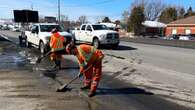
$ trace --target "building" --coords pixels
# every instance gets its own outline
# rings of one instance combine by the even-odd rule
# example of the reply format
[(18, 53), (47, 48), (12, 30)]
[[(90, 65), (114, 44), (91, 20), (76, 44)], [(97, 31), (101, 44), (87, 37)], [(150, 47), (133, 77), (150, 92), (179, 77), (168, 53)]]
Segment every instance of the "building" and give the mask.
[(141, 34), (145, 36), (163, 36), (164, 35), (164, 31), (166, 27), (166, 24), (160, 22), (154, 21), (145, 21), (141, 24), (143, 25)]
[(192, 17), (189, 17), (182, 19), (174, 21), (168, 24), (167, 23), (166, 33), (165, 31), (166, 35), (166, 36), (177, 35), (181, 34), (184, 35), (195, 34), (195, 16), (190, 16)]
[(49, 23), (56, 23), (57, 22), (56, 17), (48, 16), (46, 16), (45, 19), (46, 22)]

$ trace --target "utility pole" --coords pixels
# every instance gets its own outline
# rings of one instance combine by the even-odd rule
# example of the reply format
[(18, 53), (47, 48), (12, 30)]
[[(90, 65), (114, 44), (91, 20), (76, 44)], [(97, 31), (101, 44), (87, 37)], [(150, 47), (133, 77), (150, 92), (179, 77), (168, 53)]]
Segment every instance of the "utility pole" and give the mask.
[(33, 3), (31, 3), (31, 10), (33, 10)]
[(58, 0), (58, 21), (59, 25), (61, 20), (60, 19), (60, 0)]

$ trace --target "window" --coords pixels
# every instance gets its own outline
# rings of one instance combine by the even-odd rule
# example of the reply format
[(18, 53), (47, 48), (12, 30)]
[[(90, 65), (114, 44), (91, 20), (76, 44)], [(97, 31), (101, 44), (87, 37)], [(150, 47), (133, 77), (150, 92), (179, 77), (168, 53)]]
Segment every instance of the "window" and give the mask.
[(81, 29), (81, 30), (85, 30), (86, 25), (83, 25)]
[(191, 34), (191, 30), (189, 29), (185, 29), (185, 34)]
[(87, 31), (92, 31), (91, 26), (89, 24), (87, 27)]
[(172, 32), (173, 35), (177, 34), (177, 29), (173, 29)]
[(51, 32), (53, 30), (51, 29), (57, 28), (58, 31), (62, 32), (63, 30), (61, 26), (57, 25), (40, 25), (40, 28), (41, 32)]
[(107, 30), (108, 29), (107, 26), (103, 25), (92, 25), (94, 30)]
[(36, 32), (39, 32), (38, 26), (36, 26), (35, 29)]
[(35, 31), (37, 26), (33, 25), (35, 26), (32, 26), (31, 31)]

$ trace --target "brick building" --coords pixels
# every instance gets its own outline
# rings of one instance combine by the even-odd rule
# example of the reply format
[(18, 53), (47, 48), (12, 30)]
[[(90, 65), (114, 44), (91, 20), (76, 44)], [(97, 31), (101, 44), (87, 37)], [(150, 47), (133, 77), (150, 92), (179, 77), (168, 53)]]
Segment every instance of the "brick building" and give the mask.
[(174, 21), (168, 24), (167, 25), (165, 34), (167, 35), (165, 36), (176, 35), (180, 34), (184, 35), (195, 34), (195, 16), (190, 16), (192, 17), (189, 17), (182, 19)]

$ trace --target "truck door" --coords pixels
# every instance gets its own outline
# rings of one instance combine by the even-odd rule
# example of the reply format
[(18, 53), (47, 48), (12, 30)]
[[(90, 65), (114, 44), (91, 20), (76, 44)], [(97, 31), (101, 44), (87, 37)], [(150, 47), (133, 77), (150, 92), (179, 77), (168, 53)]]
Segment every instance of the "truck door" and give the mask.
[(85, 41), (85, 35), (86, 37), (85, 31), (86, 25), (82, 25), (81, 29), (80, 29), (79, 33), (78, 37), (79, 35), (79, 40), (81, 41)]
[(35, 31), (34, 41), (35, 39), (34, 43), (37, 45), (39, 45), (40, 37), (39, 39), (39, 34), (40, 30), (39, 32), (39, 26), (36, 26)]
[(38, 26), (34, 25), (32, 28), (31, 33), (30, 42), (31, 42), (36, 45), (37, 45), (37, 40), (39, 31), (38, 33)]
[(91, 42), (93, 37), (92, 34), (92, 29), (91, 25), (87, 25), (85, 33), (86, 34), (85, 37), (85, 41), (90, 42)]

